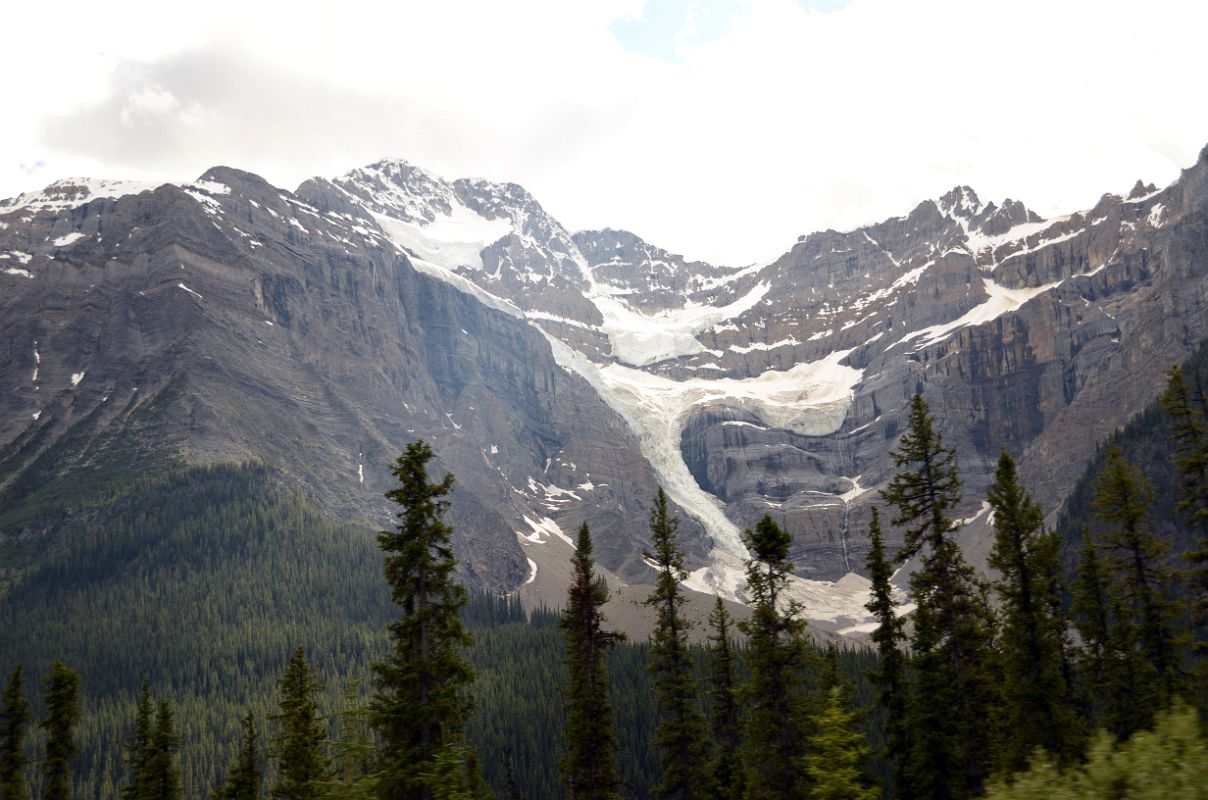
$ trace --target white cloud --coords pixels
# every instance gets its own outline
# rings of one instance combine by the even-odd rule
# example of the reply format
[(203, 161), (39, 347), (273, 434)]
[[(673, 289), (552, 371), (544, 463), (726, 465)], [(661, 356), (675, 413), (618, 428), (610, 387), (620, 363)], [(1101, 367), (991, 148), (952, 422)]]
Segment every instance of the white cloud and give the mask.
[(25, 31), (7, 50), (6, 108), (19, 109), (0, 134), (8, 161), (0, 165), (0, 195), (7, 196), (80, 171), (108, 177), (191, 179), (213, 163), (239, 165), (287, 187), (312, 174), (333, 174), (383, 156), (402, 156), (450, 177), (472, 175), (521, 182), (570, 227), (625, 226), (665, 247), (718, 261), (747, 262), (786, 248), (798, 234), (825, 227), (843, 228), (907, 211), (917, 201), (967, 182), (986, 200), (1014, 196), (1046, 215), (1091, 205), (1103, 190), (1126, 191), (1136, 178), (1168, 183), (1208, 140), (1208, 106), (1198, 101), (1206, 7), (1199, 3), (1013, 2), (856, 0), (832, 14), (809, 13), (795, 0), (752, 0), (721, 35), (701, 38), (686, 30), (676, 39), (674, 63), (625, 51), (609, 28), (620, 19), (642, 18), (642, 2), (492, 2), (263, 4), (218, 0), (202, 4), (65, 2), (51, 14), (29, 3), (7, 11), (6, 28)]

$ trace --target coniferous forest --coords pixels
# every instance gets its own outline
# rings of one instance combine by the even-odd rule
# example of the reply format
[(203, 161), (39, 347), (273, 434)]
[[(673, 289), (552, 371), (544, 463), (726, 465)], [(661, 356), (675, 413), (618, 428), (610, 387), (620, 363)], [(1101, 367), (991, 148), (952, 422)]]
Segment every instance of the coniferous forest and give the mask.
[[(871, 518), (870, 611), (878, 622), (870, 649), (817, 646), (789, 593), (791, 536), (767, 516), (747, 534), (749, 619), (734, 623), (719, 600), (704, 645), (691, 644), (683, 611), (684, 562), (664, 492), (652, 486), (648, 559), (659, 571), (648, 602), (657, 622), (650, 642), (626, 641), (600, 612), (610, 590), (595, 569), (591, 530), (579, 530), (564, 607), (525, 611), (514, 597), (470, 594), (459, 583), (445, 515), (453, 476), (429, 475), (430, 446), (412, 442), (394, 464), (397, 525), (376, 535), (331, 524), (260, 465), (172, 468), (123, 479), (101, 493), (85, 481), (63, 500), (71, 513), (50, 539), (4, 541), (0, 596), (0, 800), (252, 798), (678, 798), (773, 800), (780, 798), (1206, 797), (1208, 789), (1208, 348), (1170, 372), (1162, 399), (1104, 446), (1051, 529), (1009, 453), (1002, 452), (988, 497), (995, 533), (988, 577), (971, 568), (957, 543), (953, 511), (963, 499), (961, 477), (922, 395), (913, 399), (909, 423), (892, 454), (896, 471)], [(909, 560), (909, 607), (890, 579)], [(884, 545), (890, 527), (905, 537), (896, 553)]]

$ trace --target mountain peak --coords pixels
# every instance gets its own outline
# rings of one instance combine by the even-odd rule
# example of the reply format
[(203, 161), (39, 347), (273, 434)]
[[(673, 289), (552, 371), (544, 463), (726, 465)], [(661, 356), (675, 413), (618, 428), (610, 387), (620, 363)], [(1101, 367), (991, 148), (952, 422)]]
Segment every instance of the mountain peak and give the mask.
[(937, 205), (943, 213), (949, 216), (958, 216), (968, 218), (974, 216), (981, 210), (982, 204), (973, 189), (966, 185), (958, 185), (938, 199)]

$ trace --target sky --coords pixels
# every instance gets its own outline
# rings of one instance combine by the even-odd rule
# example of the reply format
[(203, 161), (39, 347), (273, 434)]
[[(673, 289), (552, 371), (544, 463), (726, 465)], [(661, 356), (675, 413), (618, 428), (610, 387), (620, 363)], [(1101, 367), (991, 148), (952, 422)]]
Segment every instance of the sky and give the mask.
[(312, 175), (334, 176), (385, 157), (404, 159), (447, 178), (476, 177), (520, 183), (569, 229), (620, 227), (689, 257), (736, 265), (771, 259), (809, 231), (852, 228), (902, 213), (958, 184), (970, 184), (984, 201), (1015, 198), (1046, 217), (1091, 207), (1104, 192), (1126, 193), (1138, 178), (1165, 186), (1208, 144), (1208, 104), (1202, 101), (1208, 3), (1047, 0), (551, 0), (400, 2), (106, 2), (64, 0), (6, 6), (0, 198), (76, 176), (184, 182), (219, 164), (244, 168), (290, 190)]

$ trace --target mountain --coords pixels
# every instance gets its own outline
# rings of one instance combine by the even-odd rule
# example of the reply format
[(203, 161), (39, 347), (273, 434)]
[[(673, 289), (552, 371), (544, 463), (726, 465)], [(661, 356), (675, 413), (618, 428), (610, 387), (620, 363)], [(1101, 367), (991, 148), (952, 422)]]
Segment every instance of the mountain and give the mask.
[(0, 536), (23, 542), (51, 536), (82, 487), (128, 481), (169, 464), (265, 463), (331, 519), (372, 529), (387, 523), (388, 463), (411, 437), (427, 438), (458, 482), (453, 507), (466, 580), (493, 590), (521, 589), (534, 601), (559, 602), (568, 533), (587, 520), (614, 583), (641, 587), (653, 574), (642, 558), (650, 496), (660, 483), (679, 507), (693, 588), (742, 600), (742, 529), (769, 513), (794, 535), (795, 595), (821, 626), (857, 633), (864, 622), (864, 526), (914, 392), (924, 393), (948, 442), (958, 448), (965, 493), (963, 544), (976, 559), (989, 542), (984, 495), (1000, 448), (1018, 456), (1030, 489), (1054, 511), (1098, 442), (1158, 394), (1163, 373), (1208, 336), (1208, 148), (1165, 190), (1139, 183), (1125, 195), (1105, 194), (1092, 209), (1046, 221), (1017, 200), (983, 203), (970, 187), (958, 187), (897, 217), (851, 231), (809, 233), (769, 263), (724, 267), (686, 260), (623, 230), (569, 232), (520, 186), (465, 179), (447, 181), (403, 161), (385, 161), (284, 191), (247, 172), (217, 167), (192, 184), (145, 187), (72, 180), (0, 204), (0, 378), (12, 389), (0, 402)]

